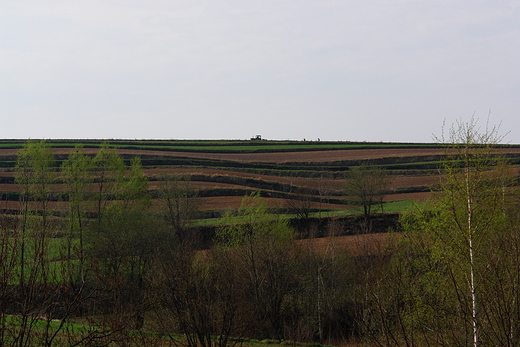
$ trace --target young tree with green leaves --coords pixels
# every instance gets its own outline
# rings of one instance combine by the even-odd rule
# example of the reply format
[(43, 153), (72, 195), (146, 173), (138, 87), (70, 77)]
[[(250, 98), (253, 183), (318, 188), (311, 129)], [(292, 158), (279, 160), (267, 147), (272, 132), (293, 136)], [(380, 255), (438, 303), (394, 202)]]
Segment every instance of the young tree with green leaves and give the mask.
[(503, 140), (498, 127), (487, 128), (485, 132), (481, 133), (476, 121), (473, 117), (469, 123), (459, 122), (450, 128), (448, 139), (442, 139), (448, 148), (447, 154), (448, 160), (444, 166), (444, 181), (442, 185), (443, 194), (439, 202), (446, 212), (445, 219), (447, 223), (437, 233), (439, 238), (447, 240), (446, 249), (450, 251), (447, 255), (463, 256), (466, 260), (461, 262), (462, 274), (466, 273), (467, 284), (471, 299), (471, 319), (473, 342), (474, 347), (479, 345), (479, 335), (478, 294), (479, 262), (484, 261), (479, 253), (484, 247), (485, 242), (504, 217), (504, 190), (511, 178), (504, 159), (496, 149), (497, 145)]
[(148, 207), (150, 202), (150, 195), (148, 191), (148, 179), (145, 175), (142, 167), (142, 163), (140, 157), (133, 157), (130, 161), (130, 165), (126, 169), (120, 185), (118, 196), (124, 207), (129, 208), (134, 205), (142, 205), (142, 207)]
[(51, 185), (55, 180), (55, 159), (49, 145), (44, 141), (37, 142), (29, 141), (19, 150), (15, 169), (16, 181), (21, 187), (21, 192), (20, 196), (22, 206), (21, 210), (22, 218), (21, 223), (20, 264), (21, 268), (20, 275), (20, 285), (24, 287), (27, 275), (26, 266), (27, 260), (26, 256), (30, 256), (28, 246), (29, 240), (32, 247), (31, 252), (34, 259), (34, 264), (39, 264), (38, 268), (31, 268), (29, 277), (34, 276), (38, 274), (44, 276), (46, 268), (41, 260), (42, 255), (46, 253), (49, 235), (47, 234), (50, 228), (50, 222), (49, 218), (50, 212), (49, 206), (51, 199)]
[[(44, 141), (35, 142), (29, 140), (18, 153), (16, 168), (16, 181), (21, 187), (21, 201), (22, 205), (19, 229), (15, 231), (7, 240), (18, 248), (13, 254), (19, 255), (13, 269), (20, 277), (12, 279), (11, 310), (15, 309), (15, 314), (11, 318), (12, 322), (2, 336), (1, 344), (7, 344), (15, 346), (49, 346), (53, 345), (59, 333), (63, 332), (65, 320), (77, 307), (79, 295), (70, 295), (72, 289), (60, 278), (62, 274), (67, 272), (68, 268), (64, 265), (59, 268), (51, 266), (53, 258), (51, 243), (56, 240), (53, 233), (55, 224), (51, 211), (50, 204), (53, 199), (52, 192), (52, 184), (56, 183), (56, 164), (54, 155), (49, 144)], [(61, 318), (61, 323), (53, 325), (52, 320), (57, 317)]]
[(103, 143), (99, 150), (92, 160), (93, 174), (94, 182), (96, 186), (95, 195), (95, 209), (97, 216), (98, 225), (101, 225), (101, 221), (105, 210), (111, 202), (117, 199), (120, 195), (121, 191), (120, 192), (121, 183), (124, 179), (125, 165), (123, 160), (117, 153), (115, 149), (110, 147), (107, 143)]
[(231, 253), (237, 254), (235, 264), (239, 269), (241, 280), (244, 285), (246, 300), (245, 308), (249, 310), (250, 314), (248, 318), (250, 322), (255, 322), (256, 333), (280, 339), (283, 335), (283, 323), (282, 319), (284, 303), (288, 295), (294, 287), (295, 275), (292, 266), (292, 248), (294, 237), (294, 232), (289, 226), (286, 220), (272, 215), (268, 211), (266, 205), (257, 192), (251, 195), (244, 197), (239, 210), (227, 212), (222, 219), (221, 225), (216, 232), (216, 240)]
[[(511, 225), (511, 184), (513, 175), (500, 149), (501, 136), (498, 127), (486, 128), (482, 133), (475, 118), (468, 122), (458, 122), (449, 129), (448, 136), (439, 140), (446, 147), (446, 159), (442, 166), (442, 178), (434, 199), (417, 210), (401, 217), (401, 226), (404, 232), (390, 270), (385, 272), (385, 278), (393, 278), (387, 289), (372, 297), (377, 298), (376, 307), (385, 307), (381, 299), (387, 297), (385, 310), (387, 318), (382, 314), (379, 326), (392, 345), (446, 345), (469, 346), (490, 345), (503, 340), (506, 345), (515, 345), (514, 341), (519, 341), (518, 330), (514, 326), (518, 323), (513, 314), (520, 306), (511, 301), (514, 292), (519, 293), (517, 284), (520, 273), (517, 266), (512, 266), (509, 257), (519, 255), (514, 247), (504, 248), (503, 240), (518, 238), (518, 227)], [(499, 318), (494, 312), (499, 308), (508, 313)]]
[(68, 201), (69, 205), (69, 241), (67, 249), (67, 255), (70, 260), (73, 252), (72, 245), (72, 240), (77, 237), (79, 241), (78, 257), (80, 262), (80, 279), (83, 283), (85, 279), (84, 249), (85, 251), (84, 238), (84, 234), (86, 221), (85, 216), (84, 206), (87, 199), (87, 190), (88, 184), (92, 183), (93, 179), (92, 174), (92, 162), (91, 158), (85, 155), (83, 150), (83, 146), (79, 144), (71, 152), (66, 160), (61, 164), (62, 176), (67, 188)]
[[(49, 207), (52, 193), (51, 184), (55, 183), (56, 175), (56, 163), (54, 155), (49, 146), (45, 141), (35, 142), (29, 141), (19, 150), (15, 169), (16, 177), (16, 182), (21, 186), (21, 197), (23, 205), (22, 211), (30, 211), (31, 205), (38, 210), (41, 217), (41, 224), (38, 228), (40, 232), (45, 232), (49, 226), (49, 222), (48, 218), (50, 213)], [(31, 200), (34, 203), (30, 204)]]

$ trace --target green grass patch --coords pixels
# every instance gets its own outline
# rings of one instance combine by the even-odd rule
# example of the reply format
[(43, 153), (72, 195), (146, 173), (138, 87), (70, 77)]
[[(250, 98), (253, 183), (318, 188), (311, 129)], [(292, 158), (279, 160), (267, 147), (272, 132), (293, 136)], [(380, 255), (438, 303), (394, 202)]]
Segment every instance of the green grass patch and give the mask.
[(394, 213), (399, 213), (408, 211), (416, 207), (421, 205), (421, 202), (419, 202), (412, 200), (400, 200), (402, 201), (397, 201), (389, 202), (385, 203), (384, 208), (385, 212)]

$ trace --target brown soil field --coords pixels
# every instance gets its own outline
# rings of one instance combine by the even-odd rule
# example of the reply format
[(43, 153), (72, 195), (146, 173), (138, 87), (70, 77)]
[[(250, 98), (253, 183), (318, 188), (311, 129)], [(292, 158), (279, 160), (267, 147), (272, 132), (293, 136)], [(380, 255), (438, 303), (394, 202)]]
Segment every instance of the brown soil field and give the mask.
[(126, 150), (118, 150), (119, 153), (139, 155), (158, 155), (184, 157), (189, 157), (207, 159), (214, 159), (245, 162), (268, 162), (277, 163), (300, 162), (329, 162), (349, 160), (371, 159), (391, 157), (419, 156), (444, 154), (442, 149), (415, 149), (362, 149), (340, 150), (316, 151), (294, 152), (249, 153), (197, 153), (169, 151)]
[(331, 187), (337, 185), (339, 190), (341, 188), (338, 184), (338, 180), (324, 179), (303, 178), (295, 177), (275, 176), (244, 172), (227, 170), (196, 168), (180, 168), (178, 169), (149, 169), (145, 170), (145, 173), (150, 176), (157, 176), (167, 174), (189, 174), (196, 175), (219, 176), (226, 176), (248, 178), (259, 180), (274, 182), (312, 188), (317, 188), (321, 182), (321, 184), (327, 184), (328, 189), (337, 189)]
[[(145, 170), (146, 174), (150, 175), (171, 174), (185, 174), (223, 176), (231, 176), (249, 178), (280, 183), (293, 185), (303, 187), (318, 189), (322, 188), (327, 189), (341, 190), (344, 186), (344, 180), (339, 180), (327, 179), (290, 177), (266, 175), (251, 173), (227, 170), (204, 169), (200, 168), (191, 169), (187, 168), (180, 168), (178, 169), (153, 169)], [(401, 176), (393, 176), (390, 188), (425, 186), (431, 186), (439, 182), (439, 176), (424, 176), (426, 175), (414, 176), (403, 175)]]
[[(210, 210), (233, 209), (239, 208), (243, 197), (239, 196), (219, 196), (217, 197), (204, 197), (198, 198), (198, 202), (197, 207), (200, 210)], [(283, 207), (287, 207), (287, 201), (284, 199), (270, 198), (262, 198), (266, 203), (268, 207), (274, 208)], [(336, 209), (342, 209), (345, 207), (343, 205), (331, 204), (315, 202), (311, 202), (311, 208)]]
[(367, 234), (340, 236), (309, 239), (296, 240), (296, 244), (306, 249), (324, 254), (328, 254), (345, 252), (349, 255), (355, 256), (362, 255), (367, 255), (382, 254), (386, 253), (388, 248), (392, 247), (399, 235), (398, 233), (376, 233), (372, 234)]
[[(401, 149), (398, 148), (394, 149), (360, 149), (338, 150), (295, 152), (250, 153), (207, 153), (187, 152), (165, 151), (129, 150), (123, 149), (117, 151), (122, 154), (145, 155), (156, 155), (186, 157), (226, 160), (244, 162), (272, 162), (277, 163), (300, 162), (328, 162), (350, 160), (356, 160), (373, 159), (393, 157), (405, 157), (416, 156), (439, 155), (445, 153), (444, 149), (413, 148)], [(520, 148), (509, 148), (504, 150), (504, 153), (520, 153)]]
[(17, 184), (0, 184), (0, 191), (3, 192), (19, 192), (20, 190), (20, 186)]
[(422, 176), (392, 176), (392, 181), (390, 185), (390, 188), (415, 187), (422, 186), (427, 186), (427, 187), (435, 185), (439, 182), (440, 176), (436, 175), (428, 176), (424, 175)]
[[(7, 201), (4, 200), (0, 201), (0, 209), (15, 210), (21, 210), (22, 206), (20, 201)], [(69, 205), (68, 202), (65, 202), (62, 201), (58, 202), (49, 202), (48, 207), (50, 210), (61, 211), (65, 211), (69, 209)], [(30, 205), (32, 209), (37, 209), (41, 208), (41, 204), (36, 202), (34, 202), (30, 204)]]
[[(260, 180), (269, 181), (298, 186), (312, 188), (317, 188), (324, 187), (327, 189), (342, 189), (344, 184), (342, 180), (336, 180), (324, 178), (304, 178), (266, 175), (244, 172), (228, 170), (197, 168), (179, 168), (177, 169), (169, 168), (167, 169), (148, 169), (144, 170), (146, 175), (150, 177), (155, 177), (167, 174), (186, 174), (197, 175), (220, 176), (228, 176), (250, 178)], [(431, 186), (439, 182), (439, 176), (427, 176), (423, 175), (417, 176), (403, 175), (401, 176), (393, 176), (390, 188), (418, 186)], [(14, 172), (10, 171), (0, 172), (0, 177), (14, 177)]]
[[(197, 198), (196, 209), (200, 211), (209, 210), (217, 210), (236, 209), (240, 207), (243, 197), (239, 196), (217, 196), (215, 197), (201, 197)], [(274, 208), (287, 207), (287, 202), (285, 199), (271, 198), (263, 198), (269, 208)], [(0, 201), (0, 209), (17, 210), (21, 208), (21, 203), (18, 201)], [(334, 209), (341, 209), (346, 208), (342, 205), (314, 202), (311, 203), (311, 208)], [(68, 203), (63, 201), (49, 202), (49, 208), (58, 211), (65, 211), (69, 209)], [(35, 209), (41, 208), (39, 203), (32, 203), (31, 207)], [(160, 200), (152, 200), (152, 205), (157, 206), (160, 204)]]
[(387, 202), (396, 201), (410, 200), (419, 201), (423, 201), (431, 197), (433, 193), (429, 192), (415, 192), (413, 193), (407, 193), (389, 194), (384, 197), (383, 201)]
[[(358, 149), (336, 150), (312, 151), (286, 152), (254, 153), (211, 153), (168, 151), (140, 150), (119, 149), (117, 153), (124, 154), (139, 155), (166, 156), (185, 157), (226, 160), (244, 162), (268, 162), (277, 163), (300, 162), (329, 162), (349, 160), (355, 160), (372, 159), (396, 157), (410, 157), (417, 156), (438, 155), (446, 153), (443, 149), (427, 148), (384, 148), (382, 149)], [(18, 151), (17, 149), (0, 149), (0, 156), (16, 155)], [(70, 153), (71, 149), (67, 148), (56, 148), (52, 150), (56, 154), (66, 154)], [(520, 153), (520, 148), (506, 148), (500, 151), (504, 153)], [(85, 148), (84, 152), (88, 154), (97, 153), (98, 149), (92, 148)]]
[[(241, 185), (237, 185), (225, 183), (213, 182), (209, 182), (191, 181), (190, 183), (189, 181), (189, 186), (195, 190), (208, 189), (249, 189), (249, 188)], [(149, 182), (149, 188), (151, 189), (155, 189), (159, 186), (159, 182), (157, 181), (153, 181)]]

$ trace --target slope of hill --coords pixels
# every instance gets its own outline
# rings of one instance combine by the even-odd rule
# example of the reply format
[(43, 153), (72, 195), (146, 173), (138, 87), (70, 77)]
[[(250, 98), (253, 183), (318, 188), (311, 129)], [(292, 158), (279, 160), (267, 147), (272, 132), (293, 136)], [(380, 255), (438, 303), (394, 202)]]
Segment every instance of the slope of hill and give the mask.
[[(362, 164), (376, 165), (387, 170), (393, 180), (384, 202), (398, 202), (410, 199), (419, 201), (429, 197), (431, 189), (438, 181), (438, 167), (444, 156), (444, 149), (435, 144), (378, 143), (327, 142), (273, 141), (218, 141), (114, 140), (109, 142), (126, 161), (137, 155), (142, 159), (143, 166), (148, 177), (150, 190), (156, 189), (158, 177), (163, 174), (181, 174), (189, 177), (192, 187), (197, 191), (199, 198), (198, 210), (203, 211), (219, 211), (238, 207), (243, 196), (252, 191), (260, 191), (271, 208), (286, 208), (291, 200), (305, 198), (313, 211), (345, 210), (343, 192), (345, 171)], [(17, 152), (25, 141), (17, 140), (1, 140), (0, 146), (0, 192), (3, 202), (1, 208), (15, 210), (18, 205), (18, 188), (13, 177)], [(82, 143), (86, 154), (94, 155), (104, 140), (49, 140), (50, 144), (58, 160), (64, 160), (76, 143)], [(515, 166), (520, 162), (520, 146), (508, 146), (503, 148)], [(64, 208), (63, 202), (55, 201), (54, 208)], [(64, 188), (56, 183), (52, 189), (58, 192)]]

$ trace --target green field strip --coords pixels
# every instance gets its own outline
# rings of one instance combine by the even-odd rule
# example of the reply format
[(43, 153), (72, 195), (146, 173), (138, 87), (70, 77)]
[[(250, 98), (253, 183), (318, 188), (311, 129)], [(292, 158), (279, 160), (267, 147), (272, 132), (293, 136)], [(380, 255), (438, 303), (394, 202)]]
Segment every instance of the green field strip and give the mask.
[[(407, 148), (442, 148), (442, 144), (434, 143), (362, 142), (338, 141), (294, 141), (264, 140), (260, 141), (242, 140), (130, 140), (108, 139), (94, 139), (90, 140), (82, 139), (65, 139), (63, 140), (51, 139), (46, 141), (51, 147), (60, 148), (72, 148), (77, 144), (81, 144), (87, 148), (93, 148), (100, 147), (104, 142), (119, 149), (166, 150), (181, 151), (245, 153), (250, 152), (308, 151), (323, 150), (352, 149), (387, 149), (398, 148), (402, 149)], [(28, 141), (19, 139), (8, 139), (4, 140), (0, 140), (0, 148), (20, 148)], [(499, 145), (498, 148), (513, 148), (520, 147), (520, 145)], [(40, 141), (36, 139), (32, 141)]]
[[(438, 148), (439, 144), (423, 143), (382, 143), (327, 141), (320, 142), (286, 141), (265, 141), (233, 140), (152, 140), (49, 140), (45, 142), (55, 148), (71, 148), (78, 144), (82, 145), (86, 148), (98, 147), (105, 143), (120, 149), (167, 150), (210, 152), (260, 152), (265, 151), (269, 152), (284, 151), (334, 150), (339, 149), (370, 149), (393, 148)], [(20, 148), (27, 142), (24, 140), (0, 140), (0, 148)]]
[(420, 205), (420, 203), (416, 201), (410, 200), (401, 200), (397, 201), (394, 201), (385, 203), (384, 206), (384, 211), (388, 213), (400, 213), (412, 210), (414, 208), (415, 208)]

